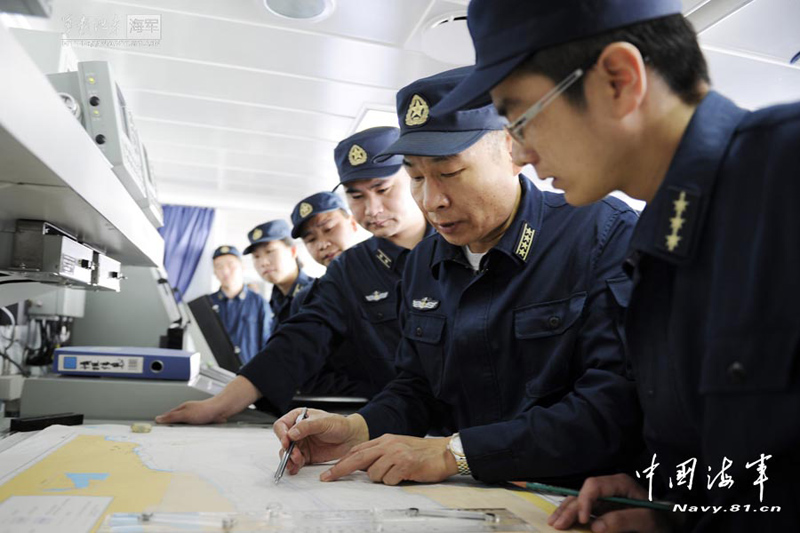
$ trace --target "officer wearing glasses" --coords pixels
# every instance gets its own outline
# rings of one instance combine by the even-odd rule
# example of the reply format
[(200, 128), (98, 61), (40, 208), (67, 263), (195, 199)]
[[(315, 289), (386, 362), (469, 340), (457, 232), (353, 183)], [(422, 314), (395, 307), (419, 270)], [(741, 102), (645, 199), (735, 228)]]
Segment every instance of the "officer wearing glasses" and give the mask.
[[(568, 499), (550, 519), (558, 529), (589, 522), (597, 497), (617, 495), (662, 498), (699, 509), (683, 516), (685, 531), (795, 531), (800, 523), (800, 363), (800, 282), (800, 216), (796, 205), (800, 194), (800, 102), (749, 113), (711, 89), (707, 66), (693, 30), (681, 15), (679, 0), (637, 2), (567, 0), (536, 2), (513, 0), (472, 0), (467, 19), (478, 55), (474, 71), (433, 113), (447, 113), (489, 93), (500, 112), (510, 120), (519, 162), (534, 164), (540, 177), (553, 176), (571, 204), (588, 205), (616, 189), (648, 202), (632, 238), (624, 269), (635, 284), (626, 321), (627, 341), (645, 417), (644, 436), (655, 458), (654, 489), (640, 487), (632, 476), (618, 475), (588, 480), (578, 499)], [(663, 514), (641, 509), (608, 512), (592, 524), (593, 531), (647, 531), (670, 527)], [(690, 468), (695, 483), (678, 482), (677, 471)]]

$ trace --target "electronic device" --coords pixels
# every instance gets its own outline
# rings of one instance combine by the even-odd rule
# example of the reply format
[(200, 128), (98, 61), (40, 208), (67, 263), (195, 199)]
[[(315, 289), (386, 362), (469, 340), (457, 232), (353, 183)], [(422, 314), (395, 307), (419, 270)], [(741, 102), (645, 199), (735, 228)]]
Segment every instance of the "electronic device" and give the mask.
[(146, 198), (138, 202), (144, 213), (154, 227), (159, 228), (164, 225), (163, 210), (157, 196), (157, 188), (155, 179), (146, 148), (142, 144), (142, 157), (145, 180)]
[(83, 414), (69, 413), (61, 413), (57, 414), (47, 415), (33, 417), (19, 418), (12, 419), (10, 423), (10, 431), (15, 432), (20, 432), (35, 431), (44, 429), (52, 425), (61, 425), (70, 426), (83, 424), (84, 417)]
[(11, 265), (6, 271), (40, 282), (64, 285), (76, 288), (94, 288), (119, 291), (121, 278), (120, 263), (88, 245), (78, 242), (76, 238), (63, 229), (44, 221), (20, 219), (16, 221), (16, 229), (13, 236), (13, 247)]
[(129, 378), (186, 381), (197, 377), (200, 367), (200, 353), (180, 350), (137, 347), (93, 347), (64, 347), (56, 349), (54, 354), (53, 371), (62, 375), (115, 377)]
[(241, 366), (241, 362), (238, 357), (236, 348), (230, 338), (209, 296), (204, 295), (188, 303), (189, 308), (218, 366), (234, 373), (238, 371)]
[(78, 63), (78, 71), (53, 74), (48, 75), (49, 81), (69, 106), (74, 106), (67, 95), (82, 109), (79, 119), (90, 136), (111, 163), (113, 170), (133, 198), (138, 202), (147, 201), (146, 179), (141, 144), (132, 116), (122, 92), (114, 79), (109, 63), (104, 61), (88, 61)]
[[(20, 398), (20, 415), (27, 417), (51, 414), (56, 405), (58, 410), (78, 412), (83, 414), (86, 419), (101, 420), (151, 420), (160, 415), (187, 401), (201, 401), (218, 394), (231, 379), (235, 376), (220, 369), (201, 368), (199, 374), (189, 381), (83, 377), (53, 375), (27, 379)], [(229, 421), (272, 423), (277, 417), (254, 409), (249, 409), (230, 417)]]

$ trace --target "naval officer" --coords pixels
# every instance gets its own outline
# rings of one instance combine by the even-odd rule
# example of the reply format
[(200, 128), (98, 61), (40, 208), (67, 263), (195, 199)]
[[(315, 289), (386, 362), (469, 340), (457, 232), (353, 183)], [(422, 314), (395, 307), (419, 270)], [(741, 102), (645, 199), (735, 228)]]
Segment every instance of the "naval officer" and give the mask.
[[(442, 113), (490, 92), (499, 110), (511, 121), (510, 130), (519, 144), (519, 161), (535, 164), (540, 177), (554, 176), (571, 204), (586, 205), (617, 189), (648, 202), (631, 243), (624, 269), (635, 283), (626, 324), (627, 339), (645, 418), (644, 435), (654, 457), (642, 490), (632, 477), (621, 475), (588, 480), (578, 500), (569, 499), (550, 519), (559, 528), (567, 528), (577, 519), (587, 522), (597, 496), (622, 495), (663, 498), (683, 504), (686, 531), (795, 531), (800, 523), (800, 363), (800, 282), (800, 214), (796, 204), (800, 194), (800, 104), (794, 103), (749, 113), (710, 88), (707, 65), (690, 24), (682, 17), (679, 0), (637, 2), (565, 0), (534, 2), (507, 0), (475, 0), (470, 4), (468, 21), (477, 52), (475, 72), (445, 102)], [(593, 524), (593, 531), (644, 531), (670, 526), (649, 510), (609, 512)]]
[[(397, 377), (359, 413), (346, 417), (314, 411), (311, 418), (294, 426), (297, 410), (287, 414), (273, 426), (286, 448), (291, 440), (299, 441), (289, 464), (290, 474), (306, 463), (342, 459), (320, 477), (326, 482), (365, 468), (373, 481), (394, 484), (404, 481), (436, 482), (460, 473), (488, 482), (516, 479), (568, 479), (620, 468), (639, 447), (640, 415), (634, 385), (626, 376), (620, 325), (630, 286), (620, 267), (637, 216), (633, 210), (614, 197), (587, 208), (573, 208), (558, 194), (540, 192), (512, 163), (510, 141), (491, 103), (465, 108), (435, 119), (429, 109), (464, 77), (464, 68), (414, 82), (397, 93), (397, 108), (402, 134), (377, 160), (403, 154), (415, 201), (439, 234), (425, 239), (408, 257), (400, 287), (402, 339), (396, 355)], [(446, 438), (423, 438), (431, 429), (448, 430)]]
[(270, 332), (274, 332), (281, 323), (288, 319), (291, 313), (291, 304), (294, 296), (313, 282), (313, 278), (304, 272), (297, 254), (297, 247), (291, 235), (291, 229), (288, 223), (283, 220), (278, 219), (258, 225), (248, 233), (249, 245), (244, 251), (244, 255), (252, 254), (253, 263), (257, 271), (262, 278), (273, 285), (272, 293), (269, 304), (274, 316)]
[(213, 308), (219, 315), (225, 329), (234, 345), (239, 360), (243, 364), (248, 361), (265, 346), (269, 336), (272, 313), (267, 303), (263, 297), (247, 288), (244, 283), (241, 254), (236, 247), (224, 245), (217, 248), (213, 254), (213, 271), (220, 284), (220, 290), (210, 295)]
[[(401, 337), (397, 311), (398, 297), (396, 289), (409, 253), (431, 231), (411, 195), (408, 175), (402, 167), (402, 157), (396, 156), (377, 163), (372, 158), (398, 140), (398, 128), (378, 127), (359, 132), (340, 142), (333, 153), (342, 185), (345, 191), (348, 204), (358, 223), (372, 234), (371, 238), (352, 247), (330, 263), (325, 275), (314, 283), (302, 306), (270, 339), (265, 350), (256, 356), (218, 396), (202, 402), (189, 402), (157, 419), (160, 423), (184, 422), (205, 423), (223, 420), (259, 400), (271, 406), (274, 411), (285, 412), (297, 388), (326, 368), (347, 376), (349, 383), (359, 383), (358, 395), (371, 397), (395, 376), (394, 355)], [(297, 235), (302, 235), (304, 216), (295, 217)], [(350, 356), (339, 360), (336, 354)]]

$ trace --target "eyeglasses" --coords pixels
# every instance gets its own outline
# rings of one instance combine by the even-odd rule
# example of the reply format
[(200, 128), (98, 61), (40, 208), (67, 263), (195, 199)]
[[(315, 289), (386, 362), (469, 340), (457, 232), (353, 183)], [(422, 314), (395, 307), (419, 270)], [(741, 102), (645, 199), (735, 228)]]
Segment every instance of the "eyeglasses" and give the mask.
[(583, 68), (578, 68), (542, 97), (539, 101), (535, 103), (522, 115), (512, 123), (505, 126), (506, 131), (508, 132), (514, 141), (520, 144), (524, 144), (524, 129), (527, 124), (546, 107), (567, 90), (585, 74), (586, 70)]

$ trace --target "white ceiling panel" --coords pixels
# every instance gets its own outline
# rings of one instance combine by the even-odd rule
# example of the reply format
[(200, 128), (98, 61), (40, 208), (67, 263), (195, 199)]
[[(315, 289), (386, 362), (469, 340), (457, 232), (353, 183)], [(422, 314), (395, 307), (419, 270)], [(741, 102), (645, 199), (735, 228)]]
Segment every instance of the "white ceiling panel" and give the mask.
[[(790, 61), (800, 50), (800, 0), (755, 0), (718, 24), (701, 33), (701, 42), (707, 45), (755, 54), (788, 65)], [(795, 67), (800, 68), (800, 63)]]
[(348, 134), (352, 125), (353, 118), (334, 115), (299, 113), (289, 109), (269, 108), (250, 104), (189, 97), (185, 95), (159, 93), (146, 90), (126, 90), (126, 97), (128, 104), (136, 113), (137, 117), (192, 123), (200, 121), (204, 124), (210, 126), (241, 129), (337, 142)]
[(232, 21), (243, 24), (257, 25), (269, 30), (293, 31), (303, 33), (311, 32), (393, 45), (401, 46), (413, 29), (421, 13), (428, 7), (432, 0), (337, 0), (336, 10), (328, 19), (311, 24), (297, 21), (292, 21), (274, 15), (266, 10), (262, 0), (140, 0), (128, 2), (108, 2), (120, 6), (139, 8), (148, 7), (165, 12), (172, 12)]
[(93, 48), (77, 48), (80, 60), (110, 60), (123, 91), (142, 89), (201, 97), (222, 99), (314, 114), (331, 114), (343, 117), (355, 117), (364, 102), (393, 105), (396, 90), (366, 87), (337, 82), (303, 79), (224, 66), (196, 63), (165, 57), (157, 57), (139, 53)]

